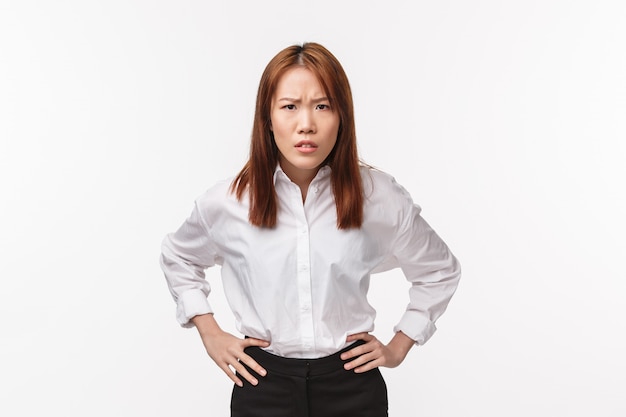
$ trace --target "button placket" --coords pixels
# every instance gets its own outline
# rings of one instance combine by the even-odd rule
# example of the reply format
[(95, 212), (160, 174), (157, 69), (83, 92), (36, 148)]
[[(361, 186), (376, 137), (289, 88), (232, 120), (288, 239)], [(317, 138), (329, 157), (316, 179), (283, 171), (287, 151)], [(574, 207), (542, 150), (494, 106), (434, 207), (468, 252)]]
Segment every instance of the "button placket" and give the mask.
[(303, 204), (301, 198), (299, 187), (295, 186), (297, 193), (294, 192), (293, 205), (293, 211), (296, 216), (296, 232), (297, 236), (296, 243), (296, 270), (298, 290), (299, 315), (301, 327), (301, 342), (303, 350), (310, 350), (314, 345), (314, 330), (312, 310), (312, 296), (310, 270), (310, 252), (309, 229)]

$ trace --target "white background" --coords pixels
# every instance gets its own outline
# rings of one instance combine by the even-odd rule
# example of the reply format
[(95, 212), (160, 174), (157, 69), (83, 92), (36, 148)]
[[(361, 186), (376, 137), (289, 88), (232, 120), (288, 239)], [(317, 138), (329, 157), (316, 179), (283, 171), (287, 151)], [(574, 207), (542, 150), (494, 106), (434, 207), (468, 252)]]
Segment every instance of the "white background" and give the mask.
[[(329, 48), (343, 64), (353, 87), (360, 151), (364, 160), (393, 174), (423, 208), (423, 214), (462, 262), (463, 279), (434, 337), (424, 346), (413, 350), (399, 369), (382, 369), (389, 385), (391, 416), (626, 416), (625, 261), (626, 91), (626, 3), (619, 1), (534, 0), (518, 1), (198, 1), (56, 1), (0, 1), (0, 416), (227, 416), (231, 384), (205, 353), (195, 330), (180, 329), (174, 318), (175, 308), (158, 265), (161, 239), (189, 215), (194, 198), (216, 181), (236, 173), (246, 159), (257, 85), (263, 68), (276, 52), (294, 43), (317, 41)], [(386, 340), (406, 303), (406, 283), (398, 271), (373, 277), (371, 303), (379, 310), (376, 335)], [(216, 269), (208, 275), (215, 289), (211, 299), (223, 328), (233, 330)]]

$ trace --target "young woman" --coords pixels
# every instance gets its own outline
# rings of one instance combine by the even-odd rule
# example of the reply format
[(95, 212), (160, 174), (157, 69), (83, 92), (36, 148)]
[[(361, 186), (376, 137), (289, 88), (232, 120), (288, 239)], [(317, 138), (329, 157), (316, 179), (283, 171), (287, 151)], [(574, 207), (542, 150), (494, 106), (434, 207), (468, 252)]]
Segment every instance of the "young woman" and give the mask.
[[(183, 327), (196, 326), (208, 354), (235, 384), (231, 400), (231, 417), (271, 416), (278, 417), (387, 416), (387, 391), (378, 367), (398, 367), (414, 344), (423, 345), (435, 332), (435, 322), (444, 311), (457, 286), (460, 275), (459, 264), (445, 244), (427, 224), (408, 193), (391, 176), (360, 163), (357, 152), (352, 98), (348, 80), (340, 63), (326, 48), (314, 42), (285, 48), (270, 61), (262, 76), (258, 91), (249, 159), (237, 176), (216, 184), (197, 199), (192, 213), (182, 226), (163, 240), (161, 263), (171, 293), (177, 304), (177, 319)], [(394, 329), (396, 335), (385, 345), (373, 335), (375, 311), (367, 302), (370, 274), (400, 267), (410, 284), (408, 308)], [(223, 331), (217, 324), (207, 298), (211, 288), (204, 278), (204, 269), (220, 264), (224, 290), (242, 338)]]

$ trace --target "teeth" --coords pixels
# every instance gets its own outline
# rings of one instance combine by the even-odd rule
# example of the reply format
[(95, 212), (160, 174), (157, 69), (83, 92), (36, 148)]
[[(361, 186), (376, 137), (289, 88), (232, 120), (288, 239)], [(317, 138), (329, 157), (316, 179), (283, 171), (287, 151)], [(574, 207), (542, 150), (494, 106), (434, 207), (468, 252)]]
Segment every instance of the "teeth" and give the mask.
[(301, 145), (300, 146), (300, 147), (305, 148), (312, 148), (313, 146), (309, 144), (303, 144)]

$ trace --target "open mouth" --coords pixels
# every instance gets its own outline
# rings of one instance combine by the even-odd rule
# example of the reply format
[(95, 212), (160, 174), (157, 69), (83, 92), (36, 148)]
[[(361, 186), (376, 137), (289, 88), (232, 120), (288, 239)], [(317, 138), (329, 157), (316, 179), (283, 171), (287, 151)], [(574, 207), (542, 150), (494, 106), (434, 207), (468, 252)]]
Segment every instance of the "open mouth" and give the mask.
[(317, 148), (317, 146), (314, 142), (310, 141), (299, 141), (295, 146), (296, 148), (303, 149), (313, 149)]
[(304, 154), (314, 153), (317, 149), (318, 147), (314, 142), (308, 141), (301, 141), (301, 142), (296, 143), (295, 148), (299, 153)]

